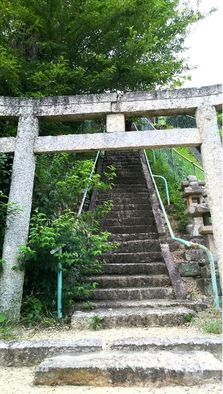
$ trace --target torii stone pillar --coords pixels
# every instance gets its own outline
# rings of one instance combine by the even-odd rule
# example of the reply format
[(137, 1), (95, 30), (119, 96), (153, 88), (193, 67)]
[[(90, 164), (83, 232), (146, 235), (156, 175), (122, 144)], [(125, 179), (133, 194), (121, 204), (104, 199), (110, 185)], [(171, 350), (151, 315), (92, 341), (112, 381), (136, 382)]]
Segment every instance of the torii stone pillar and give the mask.
[(218, 130), (216, 112), (215, 107), (211, 106), (202, 106), (197, 109), (196, 116), (197, 125), (200, 131), (201, 141), (202, 141), (201, 148), (202, 159), (205, 176), (206, 185), (208, 193), (209, 203), (212, 220), (213, 232), (217, 255), (218, 265), (220, 277), (222, 281), (223, 250), (223, 150)]
[(9, 202), (15, 203), (19, 210), (12, 218), (8, 217), (6, 225), (6, 229), (2, 257), (5, 262), (3, 265), (3, 272), (0, 278), (0, 311), (6, 313), (11, 319), (19, 319), (21, 304), (23, 290), (24, 272), (12, 269), (17, 265), (17, 259), (20, 246), (27, 244), (31, 208), (35, 169), (35, 158), (33, 149), (35, 137), (38, 135), (38, 119), (31, 113), (27, 112), (19, 117), (18, 128), (14, 156), (11, 182), (9, 198)]

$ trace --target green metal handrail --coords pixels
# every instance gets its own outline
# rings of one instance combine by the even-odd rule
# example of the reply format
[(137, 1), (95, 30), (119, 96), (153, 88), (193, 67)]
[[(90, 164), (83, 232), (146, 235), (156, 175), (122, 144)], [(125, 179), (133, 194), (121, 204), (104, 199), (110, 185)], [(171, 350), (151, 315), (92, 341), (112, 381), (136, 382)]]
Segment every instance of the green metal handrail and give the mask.
[(171, 149), (174, 151), (174, 152), (185, 160), (192, 164), (193, 166), (197, 168), (201, 171), (204, 172), (203, 168), (198, 165), (191, 160), (189, 159), (185, 156), (179, 152), (174, 148)]
[[(204, 172), (203, 168), (198, 165), (188, 158), (181, 153), (176, 150), (178, 149), (172, 148), (171, 149), (172, 153), (173, 152), (184, 159), (186, 161), (192, 165), (194, 169), (194, 173), (196, 168), (201, 171)], [(142, 119), (145, 119), (148, 124), (149, 124), (152, 129), (157, 131), (157, 130), (150, 120), (146, 117)], [(154, 163), (156, 160), (156, 155), (153, 149), (152, 150)], [(136, 124), (134, 122), (135, 127), (137, 128)]]
[(174, 240), (190, 248), (199, 248), (203, 250), (206, 254), (210, 265), (211, 273), (211, 277), (212, 291), (214, 299), (214, 306), (216, 309), (220, 309), (220, 303), (218, 293), (217, 281), (215, 269), (215, 258), (211, 251), (205, 246), (198, 243), (189, 242), (189, 241), (176, 237), (174, 233), (167, 214), (161, 197), (153, 174), (151, 168), (149, 161), (147, 157), (146, 151), (144, 150), (145, 159), (154, 185), (159, 202), (161, 208), (171, 237)]
[(153, 174), (154, 177), (162, 179), (164, 183), (165, 187), (166, 197), (167, 201), (167, 205), (170, 205), (170, 197), (169, 192), (168, 183), (165, 177), (160, 175), (155, 175)]
[(81, 215), (84, 205), (87, 195), (88, 191), (89, 191), (89, 187), (91, 179), (95, 171), (98, 160), (100, 155), (100, 151), (98, 151), (95, 158), (90, 175), (89, 176), (88, 183), (83, 195), (78, 211), (77, 216), (78, 218)]

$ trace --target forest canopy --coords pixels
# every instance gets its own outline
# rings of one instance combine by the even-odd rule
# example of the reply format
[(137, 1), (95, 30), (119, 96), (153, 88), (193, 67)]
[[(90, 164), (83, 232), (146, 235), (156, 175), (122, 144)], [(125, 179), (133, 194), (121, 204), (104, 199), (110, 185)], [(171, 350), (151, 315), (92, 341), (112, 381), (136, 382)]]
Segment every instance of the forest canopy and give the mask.
[(176, 85), (180, 83), (181, 73), (187, 69), (187, 64), (177, 55), (183, 50), (185, 37), (191, 23), (198, 19), (199, 15), (193, 12), (187, 2), (183, 6), (180, 0), (32, 0), (0, 0), (0, 95), (19, 96), (65, 95), (70, 94), (94, 93), (118, 90), (145, 90), (167, 85), (174, 80)]

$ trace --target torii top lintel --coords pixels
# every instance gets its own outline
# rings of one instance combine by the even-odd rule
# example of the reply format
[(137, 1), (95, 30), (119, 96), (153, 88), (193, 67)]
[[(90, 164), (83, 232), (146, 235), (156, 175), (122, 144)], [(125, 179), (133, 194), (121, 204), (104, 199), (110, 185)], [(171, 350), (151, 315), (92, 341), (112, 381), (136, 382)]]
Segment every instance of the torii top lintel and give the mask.
[(101, 117), (111, 113), (122, 113), (127, 116), (146, 115), (152, 116), (157, 115), (183, 114), (181, 113), (194, 114), (197, 108), (203, 106), (214, 106), (219, 111), (221, 110), (222, 98), (222, 85), (214, 85), (210, 86), (197, 88), (189, 88), (170, 90), (160, 90), (149, 92), (145, 91), (139, 92), (119, 92), (99, 94), (68, 96), (61, 96), (37, 98), (22, 98), (0, 97), (0, 118), (13, 117), (18, 117), (23, 114), (28, 113), (32, 113), (38, 117), (58, 117), (65, 120), (86, 119), (90, 119), (96, 117)]

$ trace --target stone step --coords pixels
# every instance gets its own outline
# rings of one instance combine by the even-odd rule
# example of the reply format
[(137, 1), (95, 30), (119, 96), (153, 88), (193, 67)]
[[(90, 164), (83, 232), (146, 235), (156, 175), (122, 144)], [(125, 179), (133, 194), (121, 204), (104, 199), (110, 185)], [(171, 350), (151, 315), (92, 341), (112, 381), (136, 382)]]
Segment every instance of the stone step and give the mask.
[(171, 287), (156, 287), (138, 288), (128, 288), (115, 288), (97, 289), (93, 290), (91, 295), (91, 299), (96, 300), (139, 300), (145, 299), (162, 298), (172, 299), (174, 296), (173, 291)]
[(130, 210), (123, 210), (119, 209), (113, 210), (108, 213), (105, 218), (105, 220), (111, 219), (115, 219), (120, 221), (124, 219), (138, 218), (142, 218), (146, 216), (148, 219), (149, 220), (154, 219), (154, 216), (152, 210), (147, 207), (148, 208), (144, 210), (139, 208), (138, 209)]
[(134, 176), (130, 176), (119, 174), (118, 174), (113, 182), (116, 185), (125, 185), (138, 184), (141, 186), (142, 186), (146, 187), (145, 178), (141, 175)]
[(112, 211), (115, 210), (122, 208), (124, 209), (128, 209), (128, 206), (131, 205), (139, 205), (141, 204), (149, 213), (151, 210), (151, 206), (149, 198), (149, 195), (146, 196), (142, 198), (139, 198), (135, 196), (131, 198), (124, 198), (116, 197), (106, 198), (99, 196), (96, 197), (96, 203), (97, 205), (102, 204), (107, 201), (111, 201), (112, 203)]
[(149, 263), (120, 263), (118, 264), (112, 263), (104, 265), (102, 272), (102, 274), (124, 274), (128, 275), (141, 274), (156, 275), (163, 274), (167, 274), (167, 270), (166, 265), (162, 262), (153, 262)]
[(133, 225), (135, 226), (129, 225), (125, 225), (109, 226), (109, 232), (113, 233), (111, 234), (117, 234), (115, 233), (122, 234), (129, 234), (146, 233), (151, 234), (155, 232), (156, 230), (155, 226), (151, 224), (152, 225)]
[[(170, 299), (172, 300), (160, 299), (153, 299), (149, 300), (147, 299), (145, 300), (120, 300), (116, 301), (110, 300), (101, 300), (93, 301), (91, 304), (93, 310), (100, 309), (104, 309), (109, 310), (122, 308), (123, 309), (136, 309), (134, 310), (145, 308), (152, 309), (156, 309), (167, 310), (168, 308), (179, 307), (184, 307), (197, 312), (203, 311), (207, 308), (207, 304), (200, 301), (182, 300)], [(76, 303), (75, 306), (75, 310), (80, 310), (84, 309), (83, 304), (85, 303)]]
[[(138, 162), (134, 160), (129, 160), (111, 161), (107, 161), (105, 160), (103, 164), (103, 169), (107, 169), (107, 167), (112, 165), (113, 166), (118, 169), (122, 169), (127, 171), (128, 169), (129, 168), (134, 171), (135, 170), (139, 170), (142, 174), (142, 169), (139, 162)], [(131, 173), (132, 175), (132, 170)]]
[(166, 350), (174, 352), (176, 351), (179, 352), (208, 351), (217, 358), (221, 361), (222, 351), (222, 342), (221, 337), (213, 337), (196, 337), (188, 338), (190, 337), (180, 338), (179, 337), (173, 338), (161, 338), (155, 337), (145, 338), (123, 338), (112, 341), (111, 340), (109, 348), (112, 350), (125, 351), (155, 351)]
[(150, 276), (146, 275), (127, 275), (129, 276), (123, 275), (124, 276), (117, 275), (103, 276), (92, 276), (87, 279), (91, 282), (96, 282), (100, 288), (118, 288), (137, 287), (141, 288), (142, 287), (156, 287), (169, 286), (171, 285), (169, 277), (166, 275), (154, 275)]
[(146, 204), (141, 204), (141, 203), (139, 200), (136, 204), (128, 203), (130, 204), (122, 203), (113, 205), (111, 213), (119, 213), (132, 212), (133, 214), (134, 210), (136, 212), (141, 211), (148, 212), (149, 216), (151, 213), (151, 215), (153, 214), (151, 206), (148, 200)]
[(141, 233), (123, 234), (113, 234), (110, 236), (110, 240), (118, 241), (119, 242), (128, 241), (135, 240), (133, 241), (142, 240), (154, 239), (158, 238), (158, 233), (156, 232), (152, 232), (154, 233)]
[(162, 257), (161, 252), (156, 251), (158, 252), (150, 252), (120, 253), (108, 253), (104, 254), (104, 258), (107, 264), (108, 263), (122, 264), (124, 263), (128, 264), (129, 263), (146, 263), (162, 261)]
[(121, 218), (120, 219), (116, 218), (112, 218), (104, 219), (102, 223), (104, 228), (105, 226), (107, 229), (118, 226), (124, 226), (147, 225), (151, 225), (151, 224), (155, 226), (155, 221), (153, 216), (148, 216), (146, 212), (145, 211), (144, 216), (139, 217)]
[(117, 253), (130, 253), (149, 252), (159, 252), (160, 250), (160, 243), (158, 239), (152, 239), (148, 240), (137, 240), (123, 241), (120, 245), (115, 251)]
[(184, 352), (173, 352), (168, 351), (148, 352), (133, 352), (129, 353), (114, 351), (102, 351), (102, 352), (86, 354), (57, 356), (44, 360), (35, 371), (34, 383), (38, 385), (83, 385), (100, 387), (111, 386), (129, 387), (134, 386), (149, 387), (155, 383), (164, 386), (172, 384), (186, 385), (190, 386), (210, 382), (215, 383), (221, 381), (221, 372), (222, 364), (209, 352), (200, 351)]
[(101, 309), (98, 308), (90, 311), (75, 311), (71, 320), (71, 326), (76, 329), (80, 330), (85, 329), (89, 329), (89, 322), (95, 318), (96, 316), (101, 318), (101, 328), (106, 328), (131, 327), (159, 327), (166, 326), (170, 327), (174, 326), (183, 325), (188, 321), (188, 316), (195, 316), (195, 311), (186, 307), (176, 306), (166, 308), (149, 308), (145, 307), (129, 308)]
[(105, 192), (105, 195), (108, 191), (112, 193), (133, 193), (133, 192), (142, 193), (144, 192), (148, 194), (148, 192), (145, 185), (140, 184), (119, 184), (115, 184), (112, 188), (111, 190), (102, 191), (103, 195)]
[(130, 190), (126, 191), (124, 187), (123, 189), (119, 190), (111, 189), (113, 190), (100, 191), (100, 195), (104, 197), (102, 198), (110, 198), (112, 197), (116, 199), (117, 198), (122, 198), (123, 200), (123, 201), (128, 198), (128, 199), (131, 198), (135, 199), (136, 197), (141, 199), (142, 198), (149, 198), (148, 193), (146, 190), (138, 191), (132, 191)]
[(108, 158), (110, 159), (105, 158), (103, 161), (103, 165), (105, 166), (109, 165), (108, 166), (112, 165), (116, 166), (127, 166), (128, 164), (134, 166), (132, 165), (139, 166), (140, 164), (139, 158), (133, 157), (123, 157), (117, 158), (113, 157), (115, 158)]
[(56, 356), (66, 354), (72, 355), (76, 354), (98, 352), (104, 350), (105, 344), (107, 349), (117, 351), (152, 351), (162, 350), (181, 351), (210, 351), (216, 358), (221, 359), (222, 351), (222, 344), (221, 337), (216, 337), (168, 338), (147, 337), (139, 338), (118, 338), (114, 340), (102, 339), (101, 336), (97, 338), (91, 338), (91, 337), (73, 340), (67, 339), (36, 339), (5, 341), (1, 345), (1, 366), (6, 367), (30, 367), (38, 364), (48, 357)]

